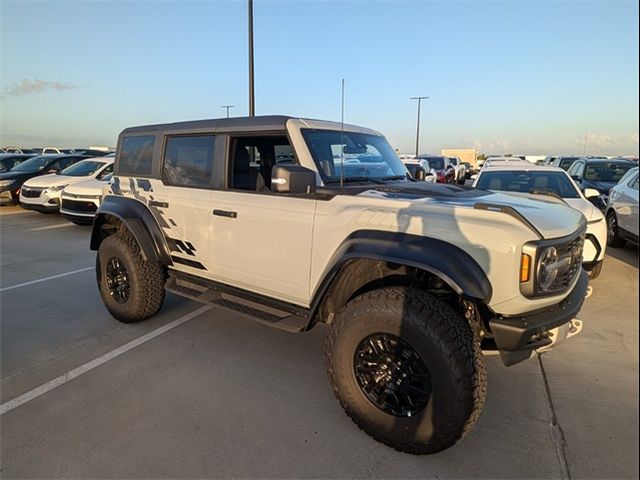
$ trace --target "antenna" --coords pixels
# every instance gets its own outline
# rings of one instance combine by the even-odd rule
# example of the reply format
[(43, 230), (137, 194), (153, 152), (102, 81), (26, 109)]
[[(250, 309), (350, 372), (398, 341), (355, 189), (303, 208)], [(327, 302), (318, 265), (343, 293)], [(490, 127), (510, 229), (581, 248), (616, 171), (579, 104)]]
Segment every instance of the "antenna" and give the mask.
[(584, 144), (583, 151), (583, 156), (586, 155), (587, 144), (589, 135), (588, 132), (588, 128), (585, 132)]
[(345, 95), (345, 82), (343, 77), (341, 84), (341, 125), (340, 148), (340, 189), (343, 190), (344, 170), (344, 146), (343, 142), (344, 134), (344, 117)]

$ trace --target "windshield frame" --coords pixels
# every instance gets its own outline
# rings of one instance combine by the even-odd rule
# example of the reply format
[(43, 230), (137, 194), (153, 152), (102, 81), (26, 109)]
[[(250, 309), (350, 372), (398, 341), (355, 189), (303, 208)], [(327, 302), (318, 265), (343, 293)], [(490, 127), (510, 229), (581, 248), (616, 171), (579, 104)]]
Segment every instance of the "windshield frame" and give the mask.
[[(355, 182), (367, 182), (377, 184), (388, 181), (410, 181), (410, 173), (395, 151), (384, 136), (373, 132), (361, 132), (350, 130), (341, 131), (337, 129), (307, 128), (301, 128), (300, 132), (303, 138), (306, 147), (316, 167), (317, 171), (325, 185), (333, 185), (341, 182), (341, 177), (339, 173), (339, 169), (336, 170), (337, 175), (328, 175), (322, 164), (322, 159), (318, 157), (319, 153), (316, 148), (312, 147), (310, 135), (315, 134), (338, 135), (344, 135), (345, 138), (353, 136), (361, 136), (366, 137), (367, 145), (375, 147), (379, 154), (382, 161), (376, 163), (385, 164), (391, 173), (380, 175), (355, 174), (351, 175), (344, 175), (343, 179)], [(344, 148), (342, 153), (345, 166), (353, 162), (349, 162), (350, 158), (346, 157), (353, 154), (345, 153)], [(386, 151), (381, 151), (375, 144), (370, 141), (375, 138), (383, 143), (378, 144)], [(334, 167), (338, 167), (334, 153), (332, 159)], [(370, 156), (370, 153), (361, 153), (360, 156)]]
[[(100, 170), (100, 169), (105, 167), (108, 163), (100, 160), (94, 159), (84, 159), (86, 160), (81, 160), (69, 166), (61, 171), (60, 174), (61, 175), (73, 177), (90, 177), (96, 175)], [(68, 173), (68, 171), (83, 165), (89, 164), (90, 163), (94, 163), (99, 164), (93, 171), (85, 175), (76, 175)]]

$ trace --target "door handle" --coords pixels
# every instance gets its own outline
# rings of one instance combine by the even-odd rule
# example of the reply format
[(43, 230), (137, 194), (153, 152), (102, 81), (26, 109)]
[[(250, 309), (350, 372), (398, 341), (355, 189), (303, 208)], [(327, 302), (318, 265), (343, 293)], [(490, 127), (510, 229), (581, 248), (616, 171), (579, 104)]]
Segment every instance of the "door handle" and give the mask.
[(169, 207), (169, 203), (168, 202), (164, 202), (152, 200), (149, 200), (148, 203), (149, 206), (153, 206), (163, 208), (167, 208)]
[(221, 216), (231, 218), (237, 218), (237, 212), (224, 210), (214, 209), (213, 211), (213, 215)]

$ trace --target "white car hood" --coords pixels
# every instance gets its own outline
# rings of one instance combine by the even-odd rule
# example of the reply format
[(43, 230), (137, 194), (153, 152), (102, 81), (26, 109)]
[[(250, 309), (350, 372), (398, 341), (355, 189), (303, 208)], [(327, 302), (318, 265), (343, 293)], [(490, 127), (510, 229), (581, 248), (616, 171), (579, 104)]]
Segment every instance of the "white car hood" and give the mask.
[[(391, 185), (387, 187), (380, 187), (366, 190), (359, 195), (390, 199), (409, 200), (417, 211), (424, 209), (426, 215), (431, 206), (438, 207), (446, 206), (451, 208), (454, 216), (457, 209), (476, 209), (499, 210), (499, 207), (511, 207), (529, 222), (547, 239), (562, 237), (572, 234), (582, 225), (586, 223), (583, 214), (559, 199), (540, 195), (517, 195), (456, 187), (443, 185), (435, 185), (424, 182), (416, 182), (408, 186)], [(480, 210), (477, 215), (482, 215)]]
[(37, 176), (25, 182), (24, 186), (28, 187), (45, 188), (53, 187), (61, 185), (67, 185), (86, 181), (90, 177), (83, 176), (79, 177), (75, 176), (69, 176), (54, 174), (47, 174), (49, 175)]
[(580, 211), (586, 217), (587, 221), (595, 220), (600, 218), (602, 214), (591, 202), (585, 199), (581, 198), (568, 198), (564, 199), (566, 203), (575, 209)]
[(102, 190), (104, 186), (108, 185), (108, 181), (96, 180), (86, 180), (72, 185), (64, 189), (64, 193), (76, 195), (102, 195)]

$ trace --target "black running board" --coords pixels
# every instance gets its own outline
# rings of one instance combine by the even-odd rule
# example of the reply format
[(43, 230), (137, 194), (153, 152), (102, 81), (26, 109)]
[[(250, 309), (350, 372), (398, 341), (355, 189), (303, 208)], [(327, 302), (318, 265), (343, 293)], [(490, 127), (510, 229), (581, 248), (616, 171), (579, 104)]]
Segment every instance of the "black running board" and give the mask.
[(243, 314), (258, 322), (277, 329), (295, 333), (307, 330), (309, 323), (309, 311), (297, 306), (245, 291), (240, 289), (172, 270), (170, 270), (168, 279), (165, 285), (165, 290), (201, 303), (210, 304)]

